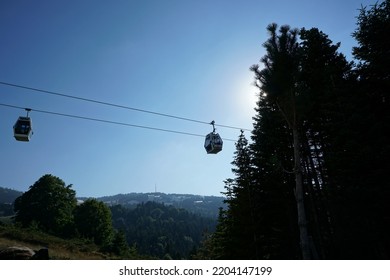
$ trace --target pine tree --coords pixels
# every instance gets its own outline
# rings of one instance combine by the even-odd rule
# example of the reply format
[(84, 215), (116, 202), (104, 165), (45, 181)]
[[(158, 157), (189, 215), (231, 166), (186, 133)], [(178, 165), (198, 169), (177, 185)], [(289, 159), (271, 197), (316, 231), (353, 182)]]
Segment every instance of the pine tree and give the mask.
[(236, 143), (236, 149), (234, 159), (232, 163), (233, 166), (232, 171), (236, 178), (225, 181), (226, 194), (227, 196), (226, 203), (228, 208), (225, 214), (226, 218), (225, 224), (231, 243), (229, 247), (229, 252), (226, 257), (230, 258), (251, 259), (259, 259), (259, 238), (256, 229), (257, 225), (255, 203), (255, 199), (253, 187), (253, 174), (251, 164), (251, 159), (248, 142), (242, 131)]
[(300, 60), (299, 95), (298, 99), (302, 116), (302, 127), (300, 137), (302, 144), (301, 150), (304, 187), (307, 197), (306, 202), (310, 234), (313, 240), (312, 253), (314, 258), (325, 258), (335, 256), (331, 247), (334, 240), (334, 220), (335, 212), (330, 202), (333, 185), (333, 181), (329, 179), (329, 167), (335, 145), (333, 141), (335, 134), (339, 134), (341, 130), (335, 130), (335, 126), (345, 119), (343, 112), (344, 103), (343, 98), (347, 92), (348, 79), (351, 75), (352, 64), (348, 63), (344, 55), (338, 52), (339, 44), (333, 44), (326, 34), (315, 28), (308, 30), (300, 29)]
[(256, 203), (256, 212), (258, 223), (258, 230), (261, 241), (260, 258), (279, 259), (296, 259), (300, 253), (299, 246), (299, 233), (297, 223), (297, 213), (294, 192), (295, 183), (293, 170), (293, 157), (291, 141), (291, 134), (286, 122), (278, 110), (277, 106), (273, 103), (268, 101), (264, 96), (260, 96), (257, 106), (251, 145), (250, 150), (252, 156), (253, 182), (255, 192), (254, 199)]
[(223, 193), (226, 197), (225, 201), (226, 209), (220, 209), (217, 228), (207, 242), (208, 252), (209, 258), (218, 259), (259, 259), (259, 237), (256, 231), (258, 223), (256, 219), (255, 200), (252, 181), (252, 175), (251, 160), (248, 142), (242, 131), (236, 144), (236, 149), (234, 159), (232, 163), (233, 166), (232, 171), (237, 176), (233, 179), (230, 178), (225, 180), (225, 192)]
[(301, 149), (301, 141), (299, 137), (299, 132), (301, 125), (300, 113), (297, 107), (297, 97), (299, 93), (297, 88), (299, 69), (299, 50), (297, 40), (298, 30), (292, 29), (288, 26), (281, 26), (279, 30), (279, 36), (277, 32), (278, 25), (274, 24), (270, 24), (267, 29), (271, 37), (264, 43), (267, 53), (261, 60), (265, 66), (261, 71), (258, 65), (254, 65), (251, 69), (255, 74), (258, 81), (257, 85), (270, 101), (275, 104), (287, 123), (292, 133), (294, 157), (295, 191), (300, 239), (301, 251), (303, 259), (311, 259), (311, 253), (305, 208), (300, 149)]

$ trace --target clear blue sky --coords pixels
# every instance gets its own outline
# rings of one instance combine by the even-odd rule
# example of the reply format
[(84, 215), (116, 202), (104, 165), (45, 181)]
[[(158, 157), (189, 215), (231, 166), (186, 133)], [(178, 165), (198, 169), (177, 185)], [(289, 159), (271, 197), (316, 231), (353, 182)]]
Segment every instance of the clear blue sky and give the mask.
[[(267, 38), (266, 27), (269, 23), (288, 24), (292, 27), (319, 28), (334, 42), (341, 42), (340, 50), (351, 60), (351, 48), (356, 44), (351, 35), (355, 28), (359, 7), (374, 4), (375, 0), (329, 0), (325, 1), (255, 0), (224, 1), (220, 0), (193, 0), (43, 1), (1, 0), (0, 5), (0, 81), (16, 84), (203, 121), (251, 129), (257, 90), (252, 86), (253, 76), (249, 69), (252, 64), (256, 64), (265, 53), (262, 45)], [(153, 192), (156, 186), (158, 191), (168, 193), (185, 193), (207, 195), (220, 195), (224, 185), (223, 180), (233, 176), (231, 171), (235, 142), (225, 141), (223, 151), (216, 155), (207, 155), (203, 147), (204, 138), (115, 125), (32, 112), (34, 135), (29, 143), (18, 142), (13, 138), (12, 127), (18, 117), (26, 115), (24, 111), (0, 106), (0, 186), (24, 191), (44, 174), (52, 174), (64, 180), (66, 184), (72, 184), (78, 196), (99, 196), (135, 192)], [(13, 105), (132, 124), (205, 135), (212, 130), (211, 126), (48, 95), (0, 85), (0, 102)], [(217, 127), (217, 132), (224, 138), (237, 140), (239, 130)]]

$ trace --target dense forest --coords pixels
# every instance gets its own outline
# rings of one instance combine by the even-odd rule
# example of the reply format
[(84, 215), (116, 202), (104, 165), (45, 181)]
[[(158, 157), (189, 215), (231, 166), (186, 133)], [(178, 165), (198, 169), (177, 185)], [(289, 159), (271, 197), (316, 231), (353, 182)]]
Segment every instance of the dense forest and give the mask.
[(319, 29), (295, 29), (285, 25), (270, 24), (267, 28), (270, 37), (263, 45), (266, 51), (259, 64), (251, 66), (259, 94), (250, 144), (245, 134), (240, 134), (232, 164), (235, 177), (225, 181), (226, 210), (221, 210), (216, 232), (209, 237), (198, 257), (206, 259), (388, 259), (390, 255), (390, 188), (388, 179), (390, 151), (389, 127), (390, 123), (390, 43), (386, 38), (390, 31), (390, 1), (386, 0), (379, 4), (361, 9), (357, 21), (357, 28), (352, 34), (358, 45), (352, 49), (355, 61), (349, 61), (338, 50), (340, 43), (335, 44)]
[[(8, 231), (14, 232), (16, 227), (16, 237), (24, 235), (17, 230), (36, 233), (44, 233), (59, 237), (74, 243), (88, 244), (92, 243), (99, 247), (102, 253), (112, 255), (113, 258), (136, 259), (189, 259), (199, 247), (204, 237), (215, 230), (216, 222), (216, 217), (209, 217), (199, 214), (204, 213), (208, 214), (216, 212), (218, 207), (212, 211), (213, 202), (217, 203), (221, 199), (212, 197), (204, 201), (192, 201), (199, 196), (187, 195), (141, 194), (122, 195), (105, 198), (110, 199), (111, 204), (94, 198), (77, 199), (76, 194), (71, 185), (67, 185), (58, 177), (48, 174), (43, 176), (24, 193), (17, 192), (9, 189), (0, 188), (0, 192), (10, 194), (6, 203), (0, 204), (0, 231), (5, 230), (2, 234), (8, 235)], [(191, 212), (184, 209), (154, 201), (149, 199), (163, 200), (174, 198), (180, 204), (189, 205), (194, 204)], [(119, 197), (123, 199), (133, 198), (131, 203), (120, 204), (115, 199)], [(51, 247), (50, 243), (39, 241), (46, 244)], [(15, 234), (11, 237), (15, 239)], [(71, 241), (75, 239), (80, 241)]]
[(121, 205), (111, 206), (113, 223), (113, 227), (124, 232), (127, 240), (140, 254), (151, 256), (161, 259), (189, 259), (199, 246), (204, 236), (215, 230), (216, 220), (209, 218), (205, 218), (199, 215), (191, 213), (183, 209), (154, 202), (140, 203), (135, 209), (126, 208)]
[[(135, 193), (119, 194), (111, 196), (98, 197), (96, 199), (105, 203), (111, 206), (119, 204), (128, 208), (134, 208), (139, 204), (151, 201), (157, 202), (163, 204), (185, 209), (193, 213), (199, 214), (206, 217), (217, 218), (219, 208), (224, 206), (223, 202), (224, 198), (221, 196), (205, 196), (189, 194), (168, 194), (157, 192), (151, 193)], [(81, 200), (88, 199), (80, 197)]]

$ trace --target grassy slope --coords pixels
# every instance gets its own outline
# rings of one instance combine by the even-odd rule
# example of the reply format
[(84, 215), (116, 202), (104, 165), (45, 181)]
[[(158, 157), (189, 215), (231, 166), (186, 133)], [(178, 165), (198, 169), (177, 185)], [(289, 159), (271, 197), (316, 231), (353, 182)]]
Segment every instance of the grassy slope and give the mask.
[(7, 225), (0, 225), (0, 249), (10, 246), (25, 246), (34, 250), (38, 250), (45, 247), (49, 248), (49, 255), (50, 259), (73, 260), (92, 260), (115, 259), (115, 257), (103, 254), (98, 251), (99, 249), (95, 244), (77, 239), (71, 240), (66, 240), (40, 232), (29, 229), (22, 229)]

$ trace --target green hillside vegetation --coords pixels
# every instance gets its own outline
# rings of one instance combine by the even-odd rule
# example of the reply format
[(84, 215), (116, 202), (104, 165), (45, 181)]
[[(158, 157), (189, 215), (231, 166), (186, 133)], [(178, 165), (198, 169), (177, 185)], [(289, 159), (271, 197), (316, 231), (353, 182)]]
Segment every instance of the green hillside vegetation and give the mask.
[(190, 213), (185, 210), (155, 202), (145, 202), (137, 205), (135, 209), (131, 209), (118, 205), (111, 207), (113, 222), (114, 227), (123, 231), (129, 244), (133, 245), (141, 255), (149, 255), (161, 259), (190, 259), (192, 254), (197, 250), (205, 236), (209, 233), (215, 230), (216, 219), (202, 217), (198, 214)]
[(9, 203), (3, 203), (1, 204), (0, 205), (0, 217), (6, 216), (10, 216), (14, 215), (14, 213), (13, 204)]
[(168, 206), (173, 206), (177, 208), (182, 208), (187, 210), (190, 212), (199, 214), (203, 216), (215, 219), (218, 217), (218, 209), (224, 206), (223, 203), (224, 198), (221, 196), (206, 196), (187, 194), (168, 194), (157, 192), (151, 193), (137, 193), (119, 194), (111, 196), (99, 197), (95, 199), (102, 201), (111, 206), (120, 204), (121, 205), (130, 208), (135, 208), (137, 204), (144, 203), (152, 201), (164, 204)]
[(28, 191), (15, 199), (14, 206), (15, 215), (11, 217), (3, 217), (0, 230), (1, 240), (0, 246), (5, 247), (19, 245), (29, 245), (34, 247), (41, 246), (49, 248), (49, 254), (52, 258), (79, 259), (105, 259), (109, 258), (118, 259), (124, 258), (129, 259), (140, 258), (133, 249), (129, 247), (122, 232), (115, 230), (112, 226), (110, 209), (102, 202), (92, 199), (87, 200), (82, 205), (77, 205), (76, 195), (71, 185), (66, 186), (60, 178), (48, 174), (43, 176), (30, 187)]
[[(11, 225), (4, 225), (0, 224), (0, 250), (3, 248), (16, 246), (19, 247), (27, 247), (36, 250), (43, 248), (49, 248), (49, 255), (50, 259), (67, 260), (93, 260), (116, 259), (120, 259), (123, 257), (113, 254), (103, 253), (100, 247), (88, 240), (82, 239), (65, 239), (45, 233), (36, 229), (30, 228), (22, 228)], [(136, 259), (142, 258), (135, 254), (132, 257)]]
[(58, 177), (48, 174), (41, 177), (30, 187), (28, 191), (17, 197), (12, 205), (8, 203), (6, 205), (13, 206), (14, 215), (2, 216), (0, 220), (0, 249), (9, 246), (27, 246), (35, 250), (39, 247), (49, 247), (49, 257), (59, 259), (188, 259), (194, 251), (198, 248), (205, 233), (215, 230), (215, 219), (208, 218), (180, 209), (155, 202), (141, 203), (131, 208), (115, 205), (110, 207), (105, 203), (96, 199), (90, 198), (81, 203), (77, 203), (76, 194), (71, 185), (67, 185)]

